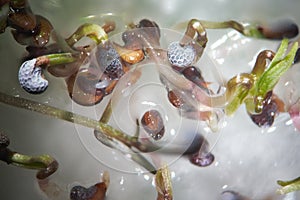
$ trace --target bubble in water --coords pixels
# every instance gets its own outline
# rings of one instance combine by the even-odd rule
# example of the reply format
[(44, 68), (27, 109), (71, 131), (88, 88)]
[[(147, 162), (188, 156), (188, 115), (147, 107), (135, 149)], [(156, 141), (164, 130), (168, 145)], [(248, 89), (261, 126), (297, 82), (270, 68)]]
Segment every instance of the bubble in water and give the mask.
[[(147, 32), (147, 37), (142, 38), (143, 44), (149, 54), (145, 60), (132, 66), (117, 80), (116, 85), (112, 90), (111, 95), (104, 98), (99, 106), (92, 108), (91, 114), (100, 118), (106, 102), (111, 98), (111, 105), (112, 111), (109, 120), (109, 125), (125, 133), (130, 136), (138, 136), (140, 143), (152, 144), (156, 147), (150, 152), (143, 152), (136, 156), (130, 152), (130, 147), (123, 148), (119, 141), (110, 139), (98, 133), (89, 135), (80, 127), (76, 127), (83, 143), (90, 153), (102, 163), (114, 169), (122, 171), (138, 173), (144, 172), (139, 165), (127, 160), (135, 159), (141, 155), (153, 164), (158, 168), (161, 166), (160, 160), (164, 160), (164, 163), (171, 164), (181, 157), (189, 149), (201, 127), (206, 126), (205, 123), (209, 124), (212, 129), (217, 130), (224, 117), (218, 109), (216, 110), (200, 105), (198, 101), (188, 87), (185, 89), (180, 87), (180, 80), (184, 80), (187, 84), (193, 84), (201, 89), (205, 86), (204, 78), (210, 81), (215, 80), (220, 80), (218, 72), (213, 68), (213, 64), (205, 54), (202, 55), (205, 63), (209, 71), (201, 74), (199, 65), (196, 62), (194, 67), (189, 67), (181, 74), (175, 71), (167, 56), (167, 49), (170, 44), (175, 41), (179, 41), (183, 34), (165, 29), (160, 29), (161, 40), (159, 48), (157, 41), (153, 47), (151, 42), (144, 41), (152, 35), (150, 34), (158, 35), (156, 30), (148, 32), (144, 30), (138, 33)], [(206, 152), (206, 156), (201, 154), (201, 161), (197, 159), (198, 164), (205, 166), (211, 163), (214, 159), (213, 154)], [(122, 43), (125, 37), (123, 33), (123, 39), (121, 35), (115, 35), (110, 38), (111, 42)], [(100, 82), (94, 81), (93, 84), (95, 88), (102, 90), (101, 86), (106, 83), (105, 79)], [(110, 147), (116, 145), (120, 148), (113, 149), (102, 147), (103, 144)], [(177, 80), (177, 76), (180, 77), (178, 84), (171, 81)], [(126, 41), (129, 40), (129, 35), (126, 35)], [(153, 123), (158, 126), (148, 126)], [(172, 80), (168, 79), (175, 74)], [(130, 35), (130, 37), (136, 37), (136, 35)], [(206, 69), (204, 66), (200, 68)], [(123, 162), (127, 164), (119, 164)], [(159, 113), (159, 115), (153, 113)]]

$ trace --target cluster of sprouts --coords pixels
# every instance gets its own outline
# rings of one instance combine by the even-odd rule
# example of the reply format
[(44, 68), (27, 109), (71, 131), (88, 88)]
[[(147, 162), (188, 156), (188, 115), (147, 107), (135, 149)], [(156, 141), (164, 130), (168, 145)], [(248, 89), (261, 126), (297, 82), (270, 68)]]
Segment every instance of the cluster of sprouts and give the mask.
[[(47, 90), (48, 85), (52, 83), (45, 78), (50, 75), (64, 79), (66, 90), (73, 101), (82, 106), (93, 106), (101, 103), (104, 98), (110, 99), (101, 118), (97, 120), (21, 98), (0, 93), (0, 102), (6, 104), (40, 113), (94, 129), (95, 138), (105, 145), (123, 151), (120, 147), (120, 143), (126, 147), (126, 154), (130, 154), (132, 159), (155, 176), (157, 191), (159, 200), (173, 198), (170, 175), (167, 167), (162, 164), (158, 166), (142, 155), (143, 152), (153, 152), (161, 148), (156, 142), (163, 139), (167, 133), (162, 115), (158, 110), (150, 109), (143, 113), (141, 119), (136, 120), (137, 130), (136, 135), (130, 135), (109, 125), (112, 109), (111, 102), (112, 94), (118, 84), (123, 84), (122, 88), (130, 88), (137, 82), (143, 72), (137, 66), (151, 62), (158, 72), (160, 81), (166, 91), (169, 104), (178, 110), (181, 117), (205, 122), (213, 133), (219, 130), (219, 121), (225, 116), (232, 116), (240, 106), (244, 104), (247, 112), (254, 123), (261, 127), (272, 126), (275, 117), (281, 112), (289, 112), (297, 128), (299, 128), (299, 106), (287, 106), (273, 91), (281, 76), (287, 72), (299, 59), (299, 49), (297, 41), (292, 42), (288, 40), (297, 36), (298, 28), (296, 24), (290, 21), (285, 21), (275, 25), (265, 26), (257, 24), (245, 24), (234, 21), (215, 22), (193, 19), (184, 24), (186, 28), (179, 41), (170, 41), (167, 46), (160, 44), (167, 36), (161, 34), (162, 30), (156, 22), (146, 19), (122, 27), (121, 42), (113, 37), (111, 33), (116, 29), (115, 21), (105, 21), (102, 25), (87, 23), (82, 25), (72, 34), (67, 39), (56, 33), (50, 22), (42, 16), (36, 15), (31, 11), (29, 3), (25, 0), (1, 0), (0, 5), (2, 14), (0, 20), (0, 31), (11, 30), (15, 40), (20, 44), (26, 46), (27, 56), (19, 69), (18, 78), (20, 86), (27, 92), (33, 94), (40, 94)], [(208, 40), (206, 29), (228, 29), (234, 29), (246, 37), (262, 39), (282, 40), (281, 44), (277, 51), (265, 50), (260, 52), (251, 71), (238, 74), (219, 87), (224, 88), (223, 92), (213, 90), (203, 76), (197, 63), (205, 50)], [(20, 154), (8, 149), (8, 137), (1, 133), (0, 144), (0, 159), (6, 163), (39, 170), (37, 174), (38, 179), (46, 179), (58, 169), (58, 163), (55, 159), (48, 155), (33, 157)], [(190, 147), (185, 147), (185, 154), (189, 157), (191, 162), (198, 166), (209, 166), (215, 159), (214, 155), (208, 151), (209, 145), (203, 136), (199, 135)], [(108, 186), (108, 177), (101, 182), (87, 189), (76, 185), (70, 192), (70, 199), (104, 199), (106, 190)], [(299, 189), (300, 183), (299, 178), (288, 182), (278, 181), (283, 188), (278, 192), (285, 193)], [(140, 123), (142, 129), (150, 136), (146, 139), (140, 139)], [(84, 45), (79, 45), (82, 38), (90, 38), (89, 42)], [(239, 195), (232, 192), (227, 192), (224, 196)], [(176, 149), (171, 150), (176, 153)]]

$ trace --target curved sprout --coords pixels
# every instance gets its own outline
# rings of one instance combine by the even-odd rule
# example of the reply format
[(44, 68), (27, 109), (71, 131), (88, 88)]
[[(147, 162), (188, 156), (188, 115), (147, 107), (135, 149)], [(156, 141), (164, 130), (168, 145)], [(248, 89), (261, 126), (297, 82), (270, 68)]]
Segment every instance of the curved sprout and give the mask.
[(287, 181), (278, 180), (277, 183), (281, 186), (283, 187), (281, 189), (280, 187), (277, 191), (277, 193), (282, 194), (286, 194), (291, 192), (298, 191), (300, 190), (300, 177), (294, 179), (293, 180)]
[[(68, 38), (62, 42), (64, 47), (57, 48), (56, 53), (38, 57), (23, 63), (19, 72), (19, 80), (22, 87), (27, 91), (33, 93), (40, 93), (46, 90), (49, 82), (43, 78), (42, 69), (56, 66), (57, 70), (51, 71), (59, 76), (65, 77), (70, 95), (74, 101), (82, 105), (93, 105), (101, 101), (104, 96), (110, 94), (122, 76), (129, 71), (129, 67), (145, 59), (155, 63), (160, 74), (161, 82), (165, 85), (169, 95), (170, 102), (179, 110), (181, 115), (188, 118), (207, 121), (213, 131), (225, 113), (230, 116), (245, 102), (249, 114), (260, 114), (267, 105), (263, 104), (270, 99), (270, 94), (280, 78), (289, 68), (293, 63), (298, 46), (296, 42), (286, 56), (288, 40), (284, 39), (276, 55), (270, 51), (261, 52), (251, 73), (242, 73), (229, 80), (226, 85), (226, 93), (215, 95), (211, 93), (200, 73), (192, 66), (201, 57), (208, 40), (206, 34), (206, 29), (227, 28), (232, 28), (246, 36), (257, 38), (281, 39), (285, 37), (294, 37), (298, 32), (298, 27), (293, 23), (287, 23), (282, 29), (277, 26), (259, 26), (255, 24), (244, 25), (235, 21), (213, 22), (193, 19), (188, 22), (184, 37), (180, 41), (171, 43), (167, 50), (161, 49), (160, 44), (161, 32), (156, 22), (144, 19), (137, 24), (130, 24), (129, 29), (122, 34), (123, 46), (109, 41), (107, 33), (115, 29), (114, 24), (107, 24), (102, 27), (98, 25), (87, 23), (81, 26)], [(98, 140), (111, 147), (121, 150), (121, 144), (132, 150), (132, 159), (156, 175), (156, 182), (158, 193), (158, 199), (172, 199), (172, 191), (168, 169), (164, 168), (156, 171), (150, 162), (138, 152), (150, 152), (159, 149), (153, 144), (145, 144), (140, 141), (138, 135), (130, 136), (108, 125), (109, 115), (102, 117), (99, 122), (76, 114), (20, 98), (10, 97), (0, 92), (0, 102), (37, 112), (89, 127), (94, 129)], [(14, 35), (17, 42), (26, 45), (34, 46), (36, 42), (38, 47), (46, 45), (49, 40), (49, 32), (52, 28), (51, 24), (44, 21), (37, 36), (31, 35), (27, 38), (19, 32), (27, 32), (37, 28), (36, 21), (37, 16), (32, 14), (26, 1), (11, 1), (10, 8), (16, 11), (16, 15), (9, 15), (9, 26), (16, 29)], [(5, 152), (0, 156), (8, 155), (13, 157), (0, 158), (4, 161), (23, 167), (39, 169), (37, 178), (43, 179), (55, 172), (59, 164), (51, 157), (46, 155), (32, 157), (12, 152), (7, 149), (9, 142), (3, 139), (0, 150)], [(88, 72), (82, 72), (79, 68), (84, 61), (82, 57), (90, 55), (95, 46), (89, 44), (82, 47), (76, 47), (77, 42), (84, 37), (88, 37), (96, 43), (100, 55), (97, 63), (105, 75), (99, 78)], [(207, 145), (204, 144), (203, 148), (191, 156), (190, 160), (197, 165), (205, 167), (214, 161), (214, 155), (207, 151)], [(82, 187), (78, 187), (73, 194), (77, 195), (85, 192)], [(66, 64), (79, 64), (68, 72)], [(45, 33), (43, 41), (34, 41)], [(271, 64), (267, 67), (266, 60), (271, 60)], [(1, 23), (1, 31), (5, 29)], [(24, 13), (17, 12), (20, 8)], [(94, 186), (91, 190), (94, 196)], [(107, 50), (106, 45), (110, 46)], [(28, 25), (24, 25), (25, 21)], [(100, 53), (104, 50), (104, 54)]]
[(47, 89), (48, 85), (48, 81), (44, 78), (42, 68), (42, 66), (49, 67), (55, 65), (57, 65), (71, 63), (77, 60), (77, 58), (73, 55), (69, 53), (65, 53), (63, 54), (52, 54), (43, 56), (26, 61), (20, 67), (18, 76), (21, 87), (25, 89), (28, 93), (38, 94), (43, 92)]
[(5, 135), (2, 133), (0, 133), (0, 159), (8, 164), (9, 164), (24, 168), (38, 170), (36, 177), (39, 179), (44, 179), (48, 177), (57, 171), (58, 167), (58, 163), (53, 157), (49, 155), (31, 156), (25, 155), (8, 149), (9, 142), (9, 138)]
[(70, 199), (73, 200), (104, 200), (106, 195), (106, 191), (107, 191), (109, 185), (110, 179), (108, 172), (105, 171), (103, 174), (102, 181), (95, 184), (87, 188), (83, 187), (84, 186), (77, 185), (73, 187), (72, 188), (70, 192)]

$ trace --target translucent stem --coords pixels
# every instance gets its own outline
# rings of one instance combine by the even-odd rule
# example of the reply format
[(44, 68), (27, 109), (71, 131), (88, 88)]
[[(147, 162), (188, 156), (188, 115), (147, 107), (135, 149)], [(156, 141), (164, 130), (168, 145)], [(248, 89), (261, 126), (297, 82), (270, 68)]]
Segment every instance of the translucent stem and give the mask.
[[(144, 156), (137, 152), (132, 151), (132, 153), (129, 153), (131, 157), (131, 159), (142, 166), (150, 172), (154, 174), (156, 173), (156, 169), (155, 168)], [(110, 100), (105, 109), (103, 113), (101, 119), (100, 117), (100, 122), (103, 123), (107, 124), (109, 122), (112, 112), (112, 105), (111, 100)], [(114, 145), (118, 145), (117, 144), (109, 143), (112, 144), (112, 147), (117, 149), (119, 148)], [(139, 129), (138, 122), (137, 120), (137, 122), (137, 133)], [(139, 134), (135, 134), (134, 138), (135, 137), (138, 138), (139, 136)], [(100, 132), (98, 132), (98, 134), (103, 134)], [(97, 138), (98, 140), (98, 137)]]
[(275, 53), (273, 51), (267, 50), (263, 50), (265, 51), (260, 52), (256, 60), (256, 62), (254, 68), (253, 68), (251, 73), (256, 76), (259, 77), (264, 73), (268, 66), (267, 60), (271, 61), (274, 57)]
[(206, 44), (208, 40), (206, 35), (206, 31), (202, 24), (200, 20), (195, 19), (191, 19), (193, 20), (190, 20), (187, 26), (186, 33), (185, 31), (185, 36), (180, 42), (181, 44), (185, 44), (189, 42), (192, 38), (193, 40), (196, 34), (196, 40), (197, 42), (200, 46), (201, 47), (205, 48)]
[(188, 22), (187, 27), (186, 35), (188, 35), (193, 38), (196, 30), (198, 37), (198, 41), (201, 46), (205, 45), (207, 41), (206, 34), (206, 30), (204, 29), (224, 29), (231, 28), (237, 31), (246, 36), (251, 37), (260, 38), (264, 38), (263, 34), (259, 31), (257, 27), (252, 25), (244, 25), (236, 21), (232, 20), (220, 22), (218, 22), (208, 21), (204, 20), (193, 19)]
[(111, 100), (110, 100), (107, 105), (100, 119), (100, 122), (106, 124), (109, 122), (112, 112), (112, 107)]
[(9, 105), (16, 107), (21, 108), (39, 113), (59, 119), (91, 128), (104, 134), (108, 137), (113, 138), (121, 142), (129, 147), (134, 147), (138, 149), (143, 152), (148, 152), (153, 151), (159, 149), (156, 146), (143, 144), (138, 141), (138, 138), (130, 136), (108, 125), (93, 119), (67, 111), (63, 110), (36, 102), (22, 98), (16, 97), (11, 96), (4, 93), (0, 92), (0, 102)]
[(265, 37), (262, 33), (257, 27), (256, 25), (244, 25), (236, 21), (232, 20), (220, 22), (218, 22), (208, 21), (204, 20), (193, 19), (188, 22), (184, 22), (179, 24), (174, 27), (176, 28), (180, 28), (188, 26), (188, 27), (192, 24), (196, 25), (198, 28), (199, 26), (198, 30), (202, 30), (200, 32), (204, 33), (205, 29), (224, 29), (231, 28), (239, 32), (244, 35), (249, 37), (260, 38), (265, 38)]
[[(266, 24), (252, 23), (254, 22), (248, 23), (240, 23), (236, 21), (232, 20), (220, 22), (207, 21), (205, 20), (192, 19), (192, 20), (178, 24), (173, 28), (179, 29), (183, 29), (187, 27), (187, 33), (193, 33), (189, 30), (197, 30), (198, 34), (198, 42), (202, 47), (200, 38), (205, 40), (201, 40), (205, 43), (206, 33), (205, 29), (224, 29), (231, 28), (248, 37), (257, 38), (280, 40), (286, 38), (292, 38), (298, 35), (299, 30), (297, 24), (290, 20), (280, 20), (275, 23), (271, 24)], [(193, 38), (195, 36), (193, 35), (186, 34)], [(198, 33), (202, 33), (202, 35)]]
[(25, 168), (31, 169), (35, 169), (39, 170), (36, 175), (38, 179), (44, 179), (51, 175), (52, 174), (57, 171), (58, 167), (58, 162), (52, 157), (48, 155), (33, 156), (29, 156), (17, 153), (14, 153), (11, 158), (11, 161), (13, 165)]
[(248, 25), (244, 25), (236, 21), (232, 20), (220, 22), (205, 21), (201, 20), (200, 22), (202, 23), (205, 28), (210, 29), (222, 29), (231, 28), (235, 30), (248, 37), (259, 38), (266, 38), (258, 28), (257, 26), (252, 24)]
[(161, 75), (162, 75), (175, 87), (179, 90), (184, 90), (192, 92), (192, 93), (198, 102), (198, 103), (211, 107), (224, 107), (227, 103), (227, 101), (228, 95), (225, 93), (218, 96), (211, 96), (206, 93), (207, 92), (196, 85), (196, 84), (190, 81), (183, 76), (178, 73), (177, 73), (172, 69), (164, 65), (160, 65), (158, 62), (157, 67)]
[(254, 85), (254, 78), (255, 77), (250, 74), (240, 74), (229, 80), (227, 84), (226, 93), (227, 98), (229, 103), (227, 104), (225, 109), (227, 115), (231, 115), (235, 113), (235, 112), (244, 101), (253, 85)]
[(279, 189), (278, 188), (277, 193), (282, 194), (286, 194), (291, 192), (298, 191), (300, 190), (300, 177), (299, 177), (295, 179), (290, 181), (282, 181), (280, 180), (276, 182), (281, 186), (283, 187)]
[(238, 22), (232, 20), (220, 22), (207, 21), (203, 20), (199, 20), (200, 22), (203, 26), (204, 27), (208, 29), (219, 29), (232, 28), (238, 31), (239, 32), (243, 33), (245, 28), (244, 27), (243, 25)]
[(29, 156), (18, 153), (14, 153), (10, 159), (12, 163), (11, 164), (22, 167), (33, 169), (40, 169), (44, 168), (54, 160), (49, 156), (45, 155), (34, 157)]
[[(57, 108), (45, 105), (32, 101), (21, 98), (13, 97), (0, 92), (0, 102), (13, 106), (26, 109), (32, 111), (36, 112), (59, 119), (67, 121), (81, 125), (91, 128), (110, 138), (113, 138), (121, 142), (129, 147), (134, 147), (143, 152), (152, 151), (159, 149), (153, 145), (144, 145), (139, 142), (137, 137), (132, 137), (122, 132), (117, 130), (110, 126), (102, 122), (97, 121), (68, 111), (61, 110)], [(12, 159), (11, 157), (12, 164), (23, 167), (35, 169), (41, 169), (45, 168), (50, 160), (48, 155), (37, 157), (31, 157), (19, 154), (13, 154)], [(145, 158), (140, 154), (136, 152), (131, 153), (132, 160), (138, 163), (150, 172), (154, 174), (156, 173), (155, 167)], [(105, 121), (109, 119), (111, 107), (109, 102), (107, 109), (107, 113), (103, 116), (106, 116), (102, 119)], [(40, 171), (41, 176), (44, 174)]]
[(80, 26), (69, 38), (65, 39), (69, 46), (72, 46), (82, 38), (84, 37), (88, 37), (96, 42), (96, 44), (99, 44), (103, 42), (108, 40), (108, 36), (104, 29), (100, 26), (96, 24), (91, 24), (87, 23)]
[(63, 53), (61, 54), (51, 54), (46, 56), (49, 60), (49, 64), (52, 65), (57, 65), (71, 63), (77, 60), (72, 54), (68, 53)]
[(288, 40), (284, 39), (282, 42), (280, 47), (278, 51), (275, 55), (268, 68), (261, 76), (257, 81), (257, 83), (255, 86), (254, 94), (256, 99), (256, 106), (255, 108), (258, 113), (262, 111), (263, 101), (263, 100), (268, 92), (272, 90), (275, 87), (279, 80), (282, 75), (292, 66), (298, 47), (298, 43), (296, 41), (286, 56), (286, 53), (288, 45)]
[(55, 54), (51, 54), (43, 56), (38, 57), (36, 63), (37, 67), (38, 66), (46, 65), (47, 67), (52, 66), (58, 65), (67, 64), (77, 61), (79, 59), (76, 56), (70, 53), (59, 53)]
[(137, 152), (134, 152), (129, 155), (131, 155), (131, 159), (142, 166), (150, 172), (150, 173), (155, 174), (157, 173), (156, 169), (153, 165), (153, 164), (148, 161), (143, 155)]
[(24, 168), (31, 169), (39, 170), (36, 175), (38, 179), (44, 179), (51, 175), (52, 174), (57, 171), (58, 167), (58, 163), (54, 158), (49, 155), (31, 156), (26, 155), (15, 152), (12, 151), (7, 148), (0, 148), (0, 160), (1, 160), (7, 163), (15, 166)]

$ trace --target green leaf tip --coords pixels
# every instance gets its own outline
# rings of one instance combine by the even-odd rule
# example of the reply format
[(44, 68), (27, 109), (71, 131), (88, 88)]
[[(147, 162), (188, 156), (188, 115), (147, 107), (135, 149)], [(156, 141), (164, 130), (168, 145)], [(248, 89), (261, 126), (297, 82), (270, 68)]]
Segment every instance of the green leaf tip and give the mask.
[(296, 41), (293, 45), (291, 49), (288, 54), (286, 54), (288, 47), (288, 39), (283, 39), (281, 44), (278, 50), (270, 64), (268, 68), (262, 75), (258, 80), (256, 86), (256, 98), (257, 102), (256, 107), (256, 111), (258, 112), (261, 110), (263, 101), (267, 93), (274, 89), (280, 78), (292, 65), (297, 51), (298, 49), (298, 44)]
[(289, 181), (285, 181), (279, 180), (277, 182), (278, 185), (282, 186), (281, 188), (277, 189), (277, 193), (282, 195), (285, 194), (292, 192), (299, 191), (300, 189), (300, 177), (297, 178)]

